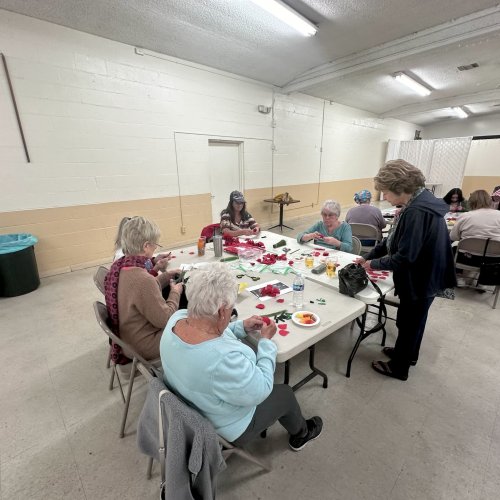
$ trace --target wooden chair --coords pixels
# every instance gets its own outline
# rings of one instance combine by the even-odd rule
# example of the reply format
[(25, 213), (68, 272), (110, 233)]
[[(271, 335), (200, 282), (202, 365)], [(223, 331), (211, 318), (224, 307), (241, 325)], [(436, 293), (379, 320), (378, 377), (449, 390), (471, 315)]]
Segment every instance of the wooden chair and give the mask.
[(152, 361), (147, 361), (142, 357), (127, 343), (113, 333), (108, 325), (109, 318), (106, 306), (97, 300), (94, 304), (94, 310), (97, 321), (103, 330), (112, 342), (119, 345), (124, 351), (128, 357), (132, 358), (132, 365), (127, 393), (125, 397), (119, 376), (116, 370), (116, 366), (112, 361), (112, 367), (118, 379), (122, 396), (125, 406), (120, 427), (119, 437), (124, 438), (124, 431), (126, 423), (134, 381), (138, 368), (142, 374), (146, 371), (152, 373), (156, 373), (161, 370), (161, 362), (159, 358)]

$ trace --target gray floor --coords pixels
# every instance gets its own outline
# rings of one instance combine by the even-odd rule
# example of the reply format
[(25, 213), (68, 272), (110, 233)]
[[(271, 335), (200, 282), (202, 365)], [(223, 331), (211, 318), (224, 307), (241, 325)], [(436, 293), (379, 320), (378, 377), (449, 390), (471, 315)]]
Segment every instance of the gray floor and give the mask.
[[(346, 361), (356, 336), (346, 327), (318, 344), (317, 364), (330, 376), (329, 389), (322, 389), (319, 380), (312, 381), (296, 393), (306, 416), (321, 414), (325, 424), (323, 435), (298, 454), (288, 449), (286, 436), (279, 424), (272, 427), (267, 437), (252, 444), (252, 451), (272, 464), (273, 471), (267, 474), (234, 456), (219, 481), (219, 499), (402, 499), (498, 499), (500, 488), (500, 309), (491, 310), (492, 294), (460, 289), (455, 302), (438, 299), (432, 307), (418, 367), (412, 368), (408, 382), (388, 379), (373, 372), (369, 366), (372, 359), (381, 359), (378, 334), (364, 342), (357, 355), (350, 380), (344, 377)], [(0, 299), (2, 361), (0, 365), (0, 483), (1, 499), (122, 499), (157, 498), (158, 469), (151, 481), (145, 479), (146, 459), (136, 448), (135, 423), (145, 395), (145, 384), (141, 377), (137, 379), (125, 439), (117, 438), (122, 405), (118, 391), (107, 391), (108, 371), (105, 367), (107, 341), (95, 322), (91, 302), (102, 299), (92, 281), (93, 268), (68, 274), (44, 279), (38, 291), (18, 298)], [(307, 369), (306, 354), (294, 358), (292, 377)], [(311, 220), (289, 221), (298, 231)], [(395, 326), (389, 323), (389, 345), (394, 341)], [(278, 368), (276, 378), (282, 381), (282, 367)]]

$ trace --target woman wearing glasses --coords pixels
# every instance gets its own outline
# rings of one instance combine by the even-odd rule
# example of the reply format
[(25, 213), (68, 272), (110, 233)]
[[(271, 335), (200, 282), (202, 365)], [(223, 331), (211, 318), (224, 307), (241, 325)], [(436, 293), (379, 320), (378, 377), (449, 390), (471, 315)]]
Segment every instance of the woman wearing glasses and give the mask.
[(297, 241), (301, 243), (313, 240), (321, 240), (321, 245), (340, 250), (348, 253), (352, 252), (352, 233), (350, 225), (345, 222), (341, 222), (339, 218), (341, 210), (339, 203), (333, 200), (326, 200), (323, 204), (321, 211), (322, 221), (319, 221), (305, 231), (298, 234)]
[[(183, 287), (183, 283), (175, 284), (173, 279), (178, 269), (157, 274), (154, 269), (153, 255), (159, 246), (160, 231), (157, 225), (142, 217), (133, 217), (123, 225), (121, 240), (124, 256), (114, 261), (105, 280), (105, 297), (112, 330), (146, 359), (154, 359), (159, 357), (159, 346), (162, 333), (169, 319), (178, 308)], [(125, 364), (128, 360), (118, 350), (113, 357), (120, 364)], [(162, 295), (162, 290), (169, 285), (170, 289), (166, 300)]]

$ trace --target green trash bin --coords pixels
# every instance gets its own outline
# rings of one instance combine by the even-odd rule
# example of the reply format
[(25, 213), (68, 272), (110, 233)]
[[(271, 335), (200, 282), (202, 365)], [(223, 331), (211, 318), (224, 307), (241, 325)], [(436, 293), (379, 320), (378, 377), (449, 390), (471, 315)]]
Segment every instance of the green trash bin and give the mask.
[(38, 241), (37, 237), (30, 234), (8, 234), (6, 235), (0, 235), (0, 297), (12, 297), (22, 295), (30, 292), (38, 288), (40, 282), (34, 250), (34, 246)]

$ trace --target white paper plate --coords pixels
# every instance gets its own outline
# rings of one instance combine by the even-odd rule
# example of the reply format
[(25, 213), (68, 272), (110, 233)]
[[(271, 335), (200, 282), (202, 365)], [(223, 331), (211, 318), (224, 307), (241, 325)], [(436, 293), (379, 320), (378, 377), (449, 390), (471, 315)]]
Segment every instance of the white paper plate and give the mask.
[[(304, 311), (298, 311), (293, 314), (291, 318), (293, 322), (299, 326), (304, 327), (313, 327), (319, 324), (320, 320), (319, 316), (315, 313), (308, 311), (302, 310)], [(310, 324), (305, 324), (300, 321), (300, 315), (302, 315), (303, 314), (311, 314), (313, 315), (314, 323)]]

